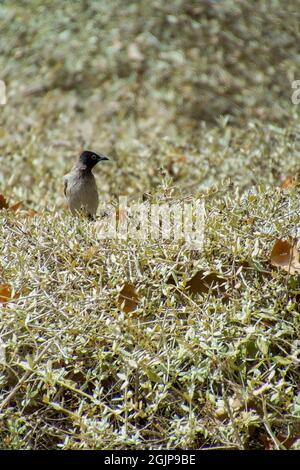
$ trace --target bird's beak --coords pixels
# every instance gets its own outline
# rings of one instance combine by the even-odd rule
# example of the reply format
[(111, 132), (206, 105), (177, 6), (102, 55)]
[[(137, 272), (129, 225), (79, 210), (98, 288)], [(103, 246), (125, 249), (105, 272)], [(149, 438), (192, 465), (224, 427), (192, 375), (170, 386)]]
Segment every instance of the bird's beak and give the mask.
[(99, 155), (99, 161), (102, 161), (109, 160), (109, 158), (103, 155)]

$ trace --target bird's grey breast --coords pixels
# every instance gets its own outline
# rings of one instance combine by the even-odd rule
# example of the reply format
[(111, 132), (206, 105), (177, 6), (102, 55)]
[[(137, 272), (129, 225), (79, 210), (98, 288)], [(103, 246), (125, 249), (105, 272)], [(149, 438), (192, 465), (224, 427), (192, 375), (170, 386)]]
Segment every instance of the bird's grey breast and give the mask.
[(93, 174), (89, 171), (82, 170), (81, 168), (76, 168), (64, 177), (65, 185), (65, 191), (71, 210), (80, 210), (83, 206), (86, 211), (92, 214), (96, 213), (98, 205), (98, 193), (95, 179)]

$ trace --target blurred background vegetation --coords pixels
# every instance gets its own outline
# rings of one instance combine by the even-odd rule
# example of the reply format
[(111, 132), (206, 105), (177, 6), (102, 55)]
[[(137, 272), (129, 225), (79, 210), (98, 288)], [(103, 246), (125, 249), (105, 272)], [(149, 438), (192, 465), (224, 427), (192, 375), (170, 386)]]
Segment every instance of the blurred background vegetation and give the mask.
[(226, 114), (241, 126), (243, 119), (256, 117), (268, 121), (283, 122), (290, 114), (290, 84), (296, 77), (300, 62), (300, 44), (299, 40), (300, 14), (298, 1), (273, 0), (233, 1), (201, 0), (194, 1), (176, 0), (168, 4), (161, 1), (64, 1), (20, 1), (1, 2), (1, 78), (8, 82), (9, 98), (19, 101), (23, 95), (39, 95), (34, 104), (47, 94), (70, 93), (77, 97), (77, 112), (97, 113), (102, 112), (108, 121), (114, 118), (125, 119), (137, 113), (144, 117), (154, 112), (151, 104), (155, 103), (156, 112), (164, 110), (171, 121), (181, 125), (182, 118), (197, 126), (200, 120), (215, 124), (220, 116)]
[[(160, 166), (167, 167), (170, 178), (197, 181), (210, 170), (206, 182), (212, 177), (219, 181), (230, 173), (217, 161), (207, 161), (207, 155), (184, 163), (175, 154), (188, 151), (198, 155), (214, 142), (210, 154), (224, 153), (224, 145), (231, 145), (232, 155), (241, 151), (241, 133), (235, 143), (232, 134), (224, 136), (224, 125), (246, 130), (257, 141), (257, 134), (249, 128), (249, 122), (256, 122), (265, 134), (264, 125), (284, 126), (289, 122), (298, 127), (298, 109), (291, 101), (291, 82), (296, 79), (300, 61), (300, 14), (298, 1), (262, 0), (255, 1), (177, 0), (169, 4), (159, 1), (57, 1), (23, 0), (0, 3), (0, 78), (6, 82), (8, 104), (1, 109), (1, 158), (10, 156), (15, 171), (12, 178), (10, 163), (4, 168), (0, 183), (8, 190), (13, 185), (19, 189), (19, 197), (30, 199), (28, 193), (20, 191), (30, 183), (38, 184), (39, 192), (32, 200), (45, 196), (50, 203), (54, 177), (59, 178), (84, 145), (109, 152), (117, 164), (103, 189), (115, 194), (147, 190), (161, 182)], [(242, 175), (238, 179), (241, 185), (253, 184), (256, 179), (243, 164)], [(261, 178), (278, 178), (281, 157)], [(208, 137), (208, 128), (222, 129), (218, 138)], [(235, 178), (240, 156), (236, 155), (230, 171)], [(271, 142), (276, 147), (276, 132), (273, 127)], [(262, 173), (259, 169), (256, 156), (253, 162), (258, 174)], [(42, 163), (37, 157), (43, 151)]]
[[(1, 108), (1, 128), (0, 141), (2, 158), (10, 156), (11, 163), (4, 167), (0, 182), (7, 191), (14, 185), (19, 197), (30, 199), (29, 195), (21, 189), (35, 182), (40, 191), (31, 200), (47, 198), (49, 204), (53, 187), (53, 176), (58, 179), (84, 146), (95, 147), (109, 153), (117, 163), (104, 189), (115, 194), (147, 190), (161, 181), (160, 166), (166, 166), (170, 176), (176, 180), (188, 176), (187, 180), (199, 181), (207, 172), (219, 181), (229, 173), (214, 161), (207, 162), (206, 155), (183, 164), (173, 155), (185, 151), (197, 154), (213, 143), (213, 154), (223, 153), (224, 124), (245, 130), (256, 140), (258, 135), (249, 128), (249, 123), (283, 126), (288, 122), (298, 127), (298, 109), (291, 101), (291, 83), (297, 76), (300, 60), (300, 14), (298, 1), (262, 0), (255, 1), (175, 0), (169, 4), (159, 1), (61, 1), (20, 0), (0, 3), (0, 77), (7, 85), (7, 105)], [(245, 166), (239, 184), (252, 184), (258, 177), (250, 174)], [(240, 153), (241, 139), (235, 144), (231, 135), (227, 135), (224, 142)], [(209, 128), (222, 128), (218, 139), (207, 137)], [(269, 173), (274, 176), (278, 169), (278, 158)], [(234, 178), (238, 164), (235, 159), (230, 172)], [(276, 147), (276, 128), (271, 138)], [(36, 156), (43, 151), (42, 163)], [(170, 142), (173, 150), (165, 148)], [(11, 164), (15, 169), (12, 177)]]

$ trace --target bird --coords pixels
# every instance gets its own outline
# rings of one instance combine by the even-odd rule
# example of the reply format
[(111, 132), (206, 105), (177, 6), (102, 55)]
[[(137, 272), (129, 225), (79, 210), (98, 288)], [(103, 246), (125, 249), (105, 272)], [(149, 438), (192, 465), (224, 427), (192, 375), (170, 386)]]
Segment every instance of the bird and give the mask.
[(109, 160), (109, 158), (105, 156), (85, 149), (81, 154), (77, 163), (70, 172), (63, 177), (64, 187), (64, 193), (68, 203), (69, 208), (74, 216), (75, 215), (82, 212), (85, 215), (90, 219), (94, 220), (96, 215), (99, 201), (97, 187), (95, 178), (92, 172), (92, 170), (97, 163), (101, 161)]

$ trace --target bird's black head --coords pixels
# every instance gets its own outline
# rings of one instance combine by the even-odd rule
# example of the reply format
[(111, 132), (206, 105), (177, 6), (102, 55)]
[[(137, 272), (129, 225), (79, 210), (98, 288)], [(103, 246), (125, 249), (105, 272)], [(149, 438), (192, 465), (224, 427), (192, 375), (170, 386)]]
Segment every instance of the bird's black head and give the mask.
[(108, 157), (107, 157), (103, 155), (98, 155), (97, 153), (89, 151), (88, 152), (87, 150), (82, 152), (79, 159), (81, 163), (87, 167), (88, 169), (92, 169), (97, 163), (101, 161), (108, 160)]

